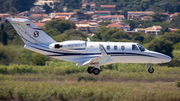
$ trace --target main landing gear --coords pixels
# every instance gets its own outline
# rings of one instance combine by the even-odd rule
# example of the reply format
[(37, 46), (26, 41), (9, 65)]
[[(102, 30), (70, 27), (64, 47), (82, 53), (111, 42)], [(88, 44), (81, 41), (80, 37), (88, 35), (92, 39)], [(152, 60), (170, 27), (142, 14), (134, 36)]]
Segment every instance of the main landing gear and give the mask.
[(149, 73), (153, 73), (154, 71), (154, 70), (151, 65), (150, 63), (150, 68), (148, 70)]
[(87, 72), (90, 74), (94, 73), (94, 75), (98, 75), (100, 73), (100, 69), (98, 68), (92, 67), (88, 67)]

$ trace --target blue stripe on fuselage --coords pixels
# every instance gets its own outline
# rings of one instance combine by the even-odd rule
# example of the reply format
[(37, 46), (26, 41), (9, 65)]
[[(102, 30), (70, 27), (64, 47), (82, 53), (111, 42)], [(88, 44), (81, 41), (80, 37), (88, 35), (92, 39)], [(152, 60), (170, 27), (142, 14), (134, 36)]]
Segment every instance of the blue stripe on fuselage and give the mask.
[[(74, 55), (72, 56), (81, 55), (101, 55), (101, 53), (64, 53), (52, 51), (39, 48), (32, 46), (30, 46), (36, 49), (48, 52), (53, 53), (57, 53), (54, 55), (46, 55), (49, 56), (69, 56)], [(108, 52), (110, 53), (106, 53), (112, 56), (145, 56), (150, 57), (159, 58), (159, 57), (148, 55), (136, 53), (131, 53), (117, 52)]]

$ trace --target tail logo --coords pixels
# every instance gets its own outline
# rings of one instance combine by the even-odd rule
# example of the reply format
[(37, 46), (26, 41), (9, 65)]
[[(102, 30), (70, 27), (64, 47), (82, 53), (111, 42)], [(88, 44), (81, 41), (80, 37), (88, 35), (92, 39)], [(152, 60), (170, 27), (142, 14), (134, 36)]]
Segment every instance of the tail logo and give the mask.
[(39, 37), (39, 32), (37, 31), (35, 31), (33, 36), (36, 38)]

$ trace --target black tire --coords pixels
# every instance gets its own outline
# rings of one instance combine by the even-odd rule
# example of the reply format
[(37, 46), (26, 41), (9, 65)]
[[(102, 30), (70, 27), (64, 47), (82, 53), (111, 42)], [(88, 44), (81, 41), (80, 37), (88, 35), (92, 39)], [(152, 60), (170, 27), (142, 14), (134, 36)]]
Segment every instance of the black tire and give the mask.
[(149, 67), (148, 71), (149, 73), (153, 73), (154, 71), (153, 67), (151, 70)]
[(93, 71), (94, 75), (98, 75), (100, 73), (100, 69), (96, 68), (94, 68)]
[(87, 72), (90, 74), (94, 73), (93, 72), (93, 67), (88, 67)]

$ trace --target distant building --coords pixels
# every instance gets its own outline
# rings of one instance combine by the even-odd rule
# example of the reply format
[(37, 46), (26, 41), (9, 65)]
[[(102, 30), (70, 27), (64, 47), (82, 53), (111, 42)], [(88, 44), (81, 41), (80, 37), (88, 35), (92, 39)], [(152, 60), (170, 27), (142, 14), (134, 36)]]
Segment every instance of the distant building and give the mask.
[(99, 24), (95, 21), (81, 21), (83, 22), (78, 22), (76, 25), (76, 29), (82, 31), (84, 33), (89, 34), (87, 35), (92, 35), (96, 30), (97, 32), (98, 27), (99, 29)]
[(43, 7), (36, 6), (34, 8), (33, 6), (30, 10), (30, 13), (37, 14), (43, 14), (47, 11), (42, 8)]
[(152, 21), (154, 19), (150, 16), (145, 16), (140, 18), (142, 19), (140, 20), (147, 20)]
[(41, 22), (41, 20), (45, 19), (43, 18), (48, 18), (50, 17), (46, 14), (30, 14), (32, 15), (28, 18), (33, 22)]
[(171, 20), (179, 15), (180, 13), (177, 12), (171, 15), (170, 16), (169, 20)]
[(116, 28), (126, 31), (130, 31), (130, 26), (125, 24), (126, 23), (121, 23), (123, 22), (119, 23), (116, 23), (108, 24), (107, 27)]
[(9, 14), (5, 13), (0, 13), (0, 23), (3, 23), (6, 19), (6, 18), (10, 16)]
[(132, 31), (137, 32), (141, 32), (145, 33), (146, 31), (146, 29), (142, 28), (136, 28)]
[(95, 11), (95, 15), (102, 16), (107, 16), (111, 14), (111, 12), (109, 11)]
[(29, 17), (27, 18), (31, 17), (31, 12), (27, 11), (23, 12), (22, 12), (17, 15), (19, 17)]
[(80, 21), (87, 20), (91, 20), (91, 18), (92, 20), (91, 15), (82, 13), (80, 12), (76, 12), (75, 14), (70, 16), (70, 20), (75, 21)]
[(56, 2), (60, 2), (60, 0), (36, 0), (38, 1), (33, 4), (39, 6), (45, 5), (46, 2), (50, 7), (50, 4), (54, 4)]
[(82, 10), (85, 12), (94, 12), (95, 10), (95, 8), (96, 4), (94, 3), (83, 3), (82, 6)]
[(142, 28), (137, 28), (133, 30), (136, 32), (142, 32), (146, 34), (153, 35), (157, 35), (161, 32), (159, 31), (163, 28), (160, 26), (152, 26), (154, 27)]
[(116, 5), (101, 5), (101, 9), (102, 8), (108, 11), (116, 11)]
[(66, 17), (67, 15), (66, 20), (78, 21), (87, 20), (91, 20), (91, 14), (86, 13), (88, 14), (84, 13), (78, 12), (68, 12), (66, 13), (51, 13), (50, 16), (51, 18), (55, 18), (59, 17), (63, 18), (64, 17), (65, 19), (65, 15)]
[(100, 16), (99, 15), (98, 20), (106, 20), (117, 21), (121, 21), (125, 19), (124, 16), (125, 15), (110, 15), (106, 16)]
[(37, 27), (42, 28), (44, 28), (45, 27), (45, 23), (34, 23)]
[(80, 2), (84, 3), (93, 2), (97, 2), (97, 0), (83, 0)]
[(56, 19), (60, 19), (67, 20), (70, 18), (66, 16), (54, 16), (56, 17), (52, 17), (52, 20)]
[(58, 13), (50, 13), (50, 17), (53, 18), (51, 17), (61, 16), (65, 16), (69, 17), (75, 14), (75, 12), (58, 12), (60, 13), (56, 12)]
[(180, 29), (177, 29), (169, 28), (169, 31), (172, 32), (179, 30)]
[(48, 18), (49, 17), (46, 13), (45, 15), (45, 10), (41, 7), (36, 6), (34, 7), (33, 7), (29, 10), (31, 11), (27, 11), (19, 13), (16, 17), (21, 18), (25, 18), (33, 21), (34, 22), (42, 22), (40, 21), (44, 18)]
[(128, 11), (128, 19), (131, 20), (138, 18), (145, 17), (143, 16), (148, 16), (156, 13), (153, 12), (155, 11)]

